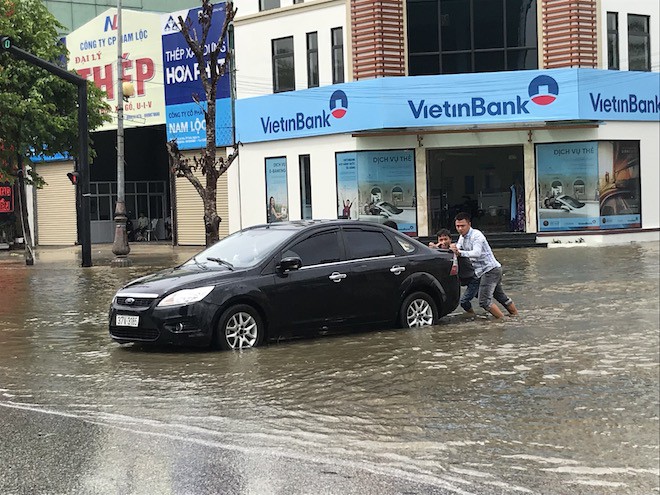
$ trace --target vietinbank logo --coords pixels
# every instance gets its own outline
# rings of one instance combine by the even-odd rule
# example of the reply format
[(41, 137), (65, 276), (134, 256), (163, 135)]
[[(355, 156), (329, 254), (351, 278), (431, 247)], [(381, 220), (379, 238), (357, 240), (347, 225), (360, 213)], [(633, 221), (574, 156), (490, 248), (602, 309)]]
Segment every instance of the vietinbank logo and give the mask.
[(338, 118), (342, 118), (347, 113), (348, 103), (348, 99), (345, 93), (341, 90), (337, 90), (331, 95), (329, 104), (331, 113), (333, 117)]
[[(507, 99), (489, 99), (485, 97), (477, 96), (461, 101), (452, 101), (428, 102), (424, 99), (416, 101), (408, 100), (408, 104), (414, 119), (429, 119), (493, 116), (512, 115), (520, 115), (531, 114), (527, 107), (530, 100), (517, 95), (513, 98)], [(529, 95), (534, 103), (540, 105), (548, 105), (555, 100), (559, 92), (557, 82), (550, 76), (542, 75), (534, 78), (530, 83), (528, 89)]]
[(529, 85), (528, 91), (531, 101), (538, 105), (544, 106), (550, 104), (555, 101), (559, 93), (559, 86), (555, 79), (546, 75), (540, 75), (532, 80)]
[(283, 132), (292, 132), (306, 130), (319, 129), (332, 127), (330, 117), (337, 119), (341, 119), (346, 115), (348, 106), (348, 99), (344, 91), (337, 90), (330, 96), (329, 103), (330, 114), (324, 109), (319, 113), (310, 115), (303, 112), (297, 112), (294, 116), (288, 117), (279, 117), (272, 118), (269, 116), (260, 118), (261, 123), (264, 134), (275, 134)]

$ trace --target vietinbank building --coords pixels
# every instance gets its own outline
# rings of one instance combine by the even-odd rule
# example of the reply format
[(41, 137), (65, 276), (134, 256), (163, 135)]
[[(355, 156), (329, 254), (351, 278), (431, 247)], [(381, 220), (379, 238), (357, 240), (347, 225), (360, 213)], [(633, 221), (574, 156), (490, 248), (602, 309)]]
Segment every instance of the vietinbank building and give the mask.
[(474, 226), (488, 233), (520, 234), (549, 245), (610, 243), (657, 239), (660, 222), (658, 195), (660, 152), (660, 73), (587, 69), (552, 69), (520, 71), (377, 78), (236, 100), (236, 138), (240, 141), (239, 170), (234, 172), (242, 226), (267, 222), (270, 205), (274, 203), (280, 219), (345, 218), (382, 222), (392, 219), (400, 231), (419, 237), (433, 236), (439, 228), (452, 228), (454, 215), (464, 210), (472, 215)]

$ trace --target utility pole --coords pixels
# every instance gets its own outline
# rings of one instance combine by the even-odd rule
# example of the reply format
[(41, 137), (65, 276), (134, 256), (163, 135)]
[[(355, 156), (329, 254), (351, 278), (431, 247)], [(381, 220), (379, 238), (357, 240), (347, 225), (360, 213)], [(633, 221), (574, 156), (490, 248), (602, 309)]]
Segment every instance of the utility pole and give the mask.
[(122, 0), (117, 0), (117, 72), (118, 74), (116, 88), (117, 98), (117, 198), (114, 221), (115, 221), (115, 232), (112, 250), (116, 256), (111, 262), (111, 266), (116, 267), (124, 267), (131, 266), (132, 262), (128, 257), (130, 250), (126, 228), (127, 218), (126, 214), (125, 197), (124, 152), (124, 130), (123, 126), (124, 120), (123, 65), (122, 26)]

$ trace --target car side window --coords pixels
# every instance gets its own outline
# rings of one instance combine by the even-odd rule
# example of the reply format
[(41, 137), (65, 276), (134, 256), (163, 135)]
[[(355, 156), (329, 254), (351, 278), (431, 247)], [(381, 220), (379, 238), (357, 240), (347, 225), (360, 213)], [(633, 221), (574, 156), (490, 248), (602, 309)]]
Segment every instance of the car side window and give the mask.
[(396, 239), (399, 244), (406, 253), (411, 253), (415, 252), (416, 248), (415, 247), (409, 240), (396, 236)]
[(330, 232), (325, 232), (313, 235), (292, 246), (283, 253), (283, 258), (287, 257), (296, 256), (302, 260), (302, 267), (337, 262), (341, 260), (341, 254), (339, 244), (338, 231), (332, 231)]
[(358, 259), (387, 256), (394, 254), (392, 246), (387, 238), (383, 233), (376, 231), (367, 231), (360, 229), (355, 229), (345, 228), (344, 235), (346, 246), (348, 259)]

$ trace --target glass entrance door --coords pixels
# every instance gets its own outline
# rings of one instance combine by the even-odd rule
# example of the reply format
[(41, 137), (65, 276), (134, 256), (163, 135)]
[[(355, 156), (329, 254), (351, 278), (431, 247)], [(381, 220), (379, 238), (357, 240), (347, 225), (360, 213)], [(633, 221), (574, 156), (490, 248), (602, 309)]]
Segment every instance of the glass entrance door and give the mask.
[(466, 212), (471, 215), (473, 227), (488, 232), (501, 232), (524, 231), (524, 227), (523, 154), (523, 146), (503, 146), (499, 147), (433, 149), (427, 151), (427, 166), (429, 209), (429, 232), (431, 236), (441, 228), (447, 228), (454, 232), (453, 219), (458, 212)]

